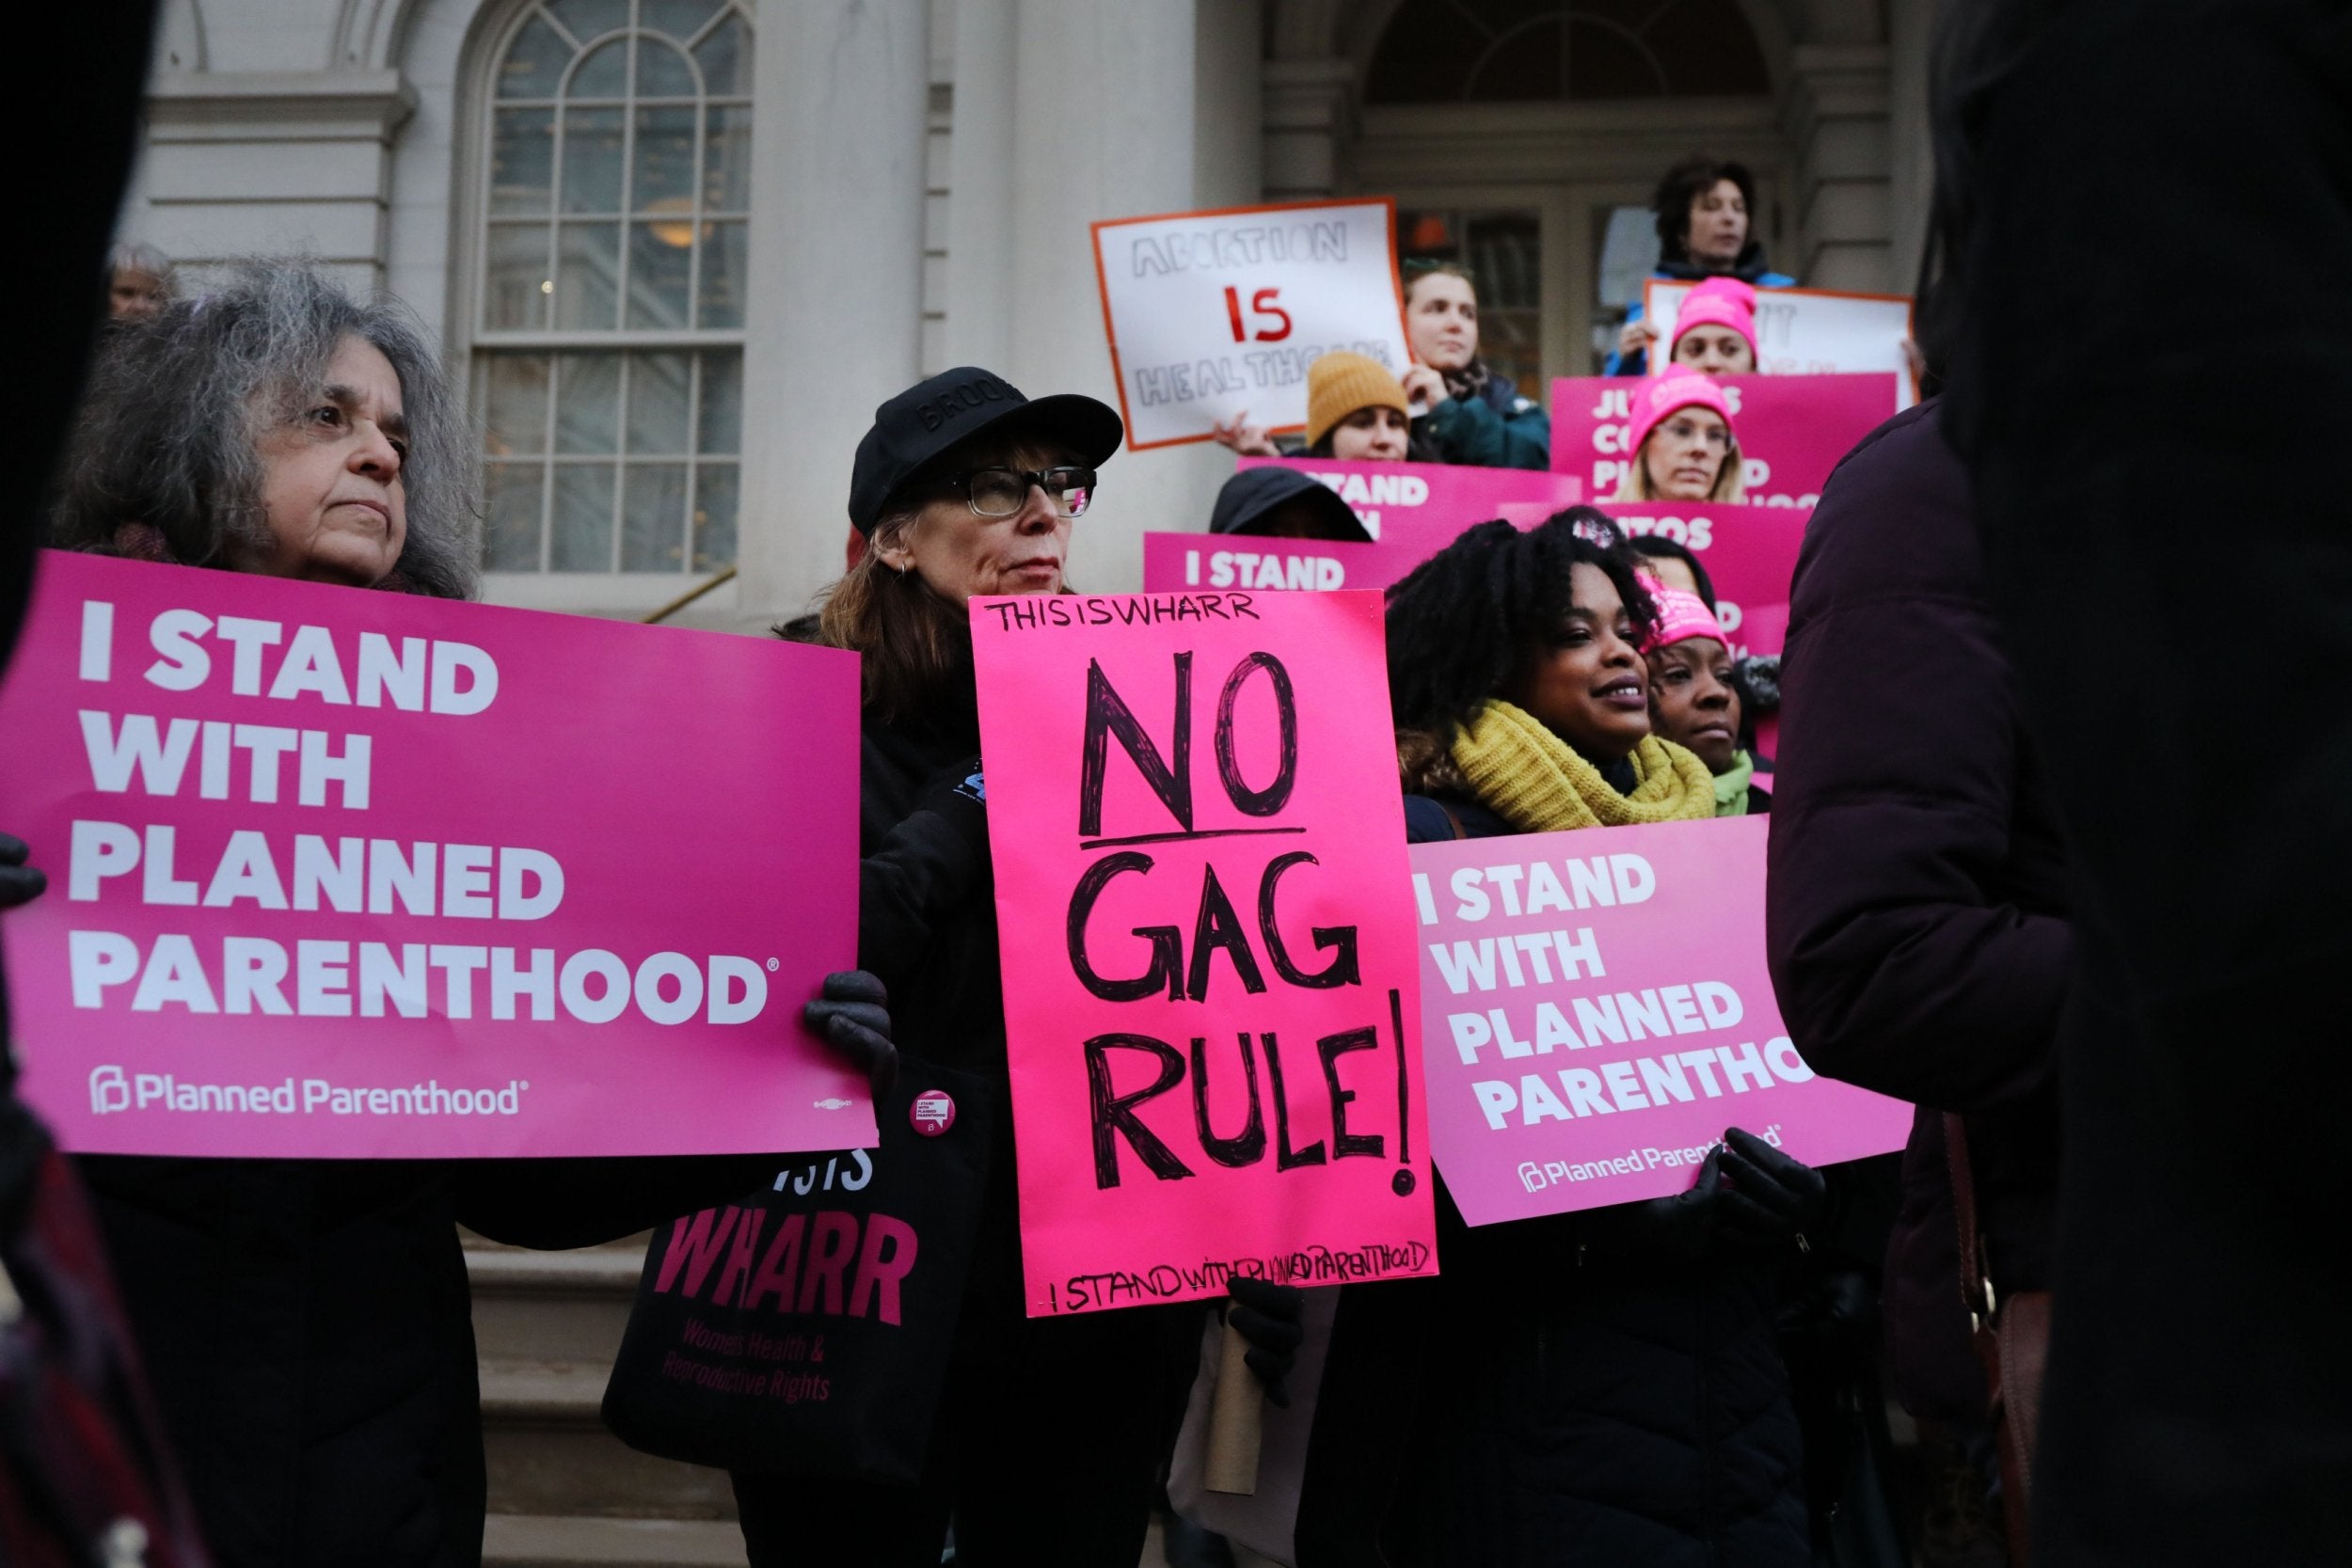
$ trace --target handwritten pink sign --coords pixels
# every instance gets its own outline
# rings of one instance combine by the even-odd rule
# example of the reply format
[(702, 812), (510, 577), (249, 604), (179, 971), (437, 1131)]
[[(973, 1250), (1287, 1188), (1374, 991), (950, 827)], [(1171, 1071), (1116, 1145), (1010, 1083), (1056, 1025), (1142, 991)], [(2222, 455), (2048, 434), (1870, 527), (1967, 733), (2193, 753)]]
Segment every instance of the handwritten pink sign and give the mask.
[(1573, 473), (1424, 463), (1363, 463), (1309, 458), (1242, 458), (1236, 468), (1279, 466), (1305, 471), (1335, 490), (1354, 509), (1376, 542), (1418, 549), (1416, 561), (1429, 557), (1472, 524), (1502, 516), (1525, 529), (1584, 499), (1584, 483)]
[(1782, 653), (1789, 613), (1790, 582), (1811, 508), (1654, 501), (1600, 504), (1597, 509), (1616, 519), (1629, 535), (1664, 537), (1690, 548), (1706, 569), (1717, 595), (1720, 619), (1732, 638), (1734, 657)]
[(76, 555), (45, 557), (25, 637), (0, 689), (0, 823), (28, 841), (50, 890), (0, 922), (27, 1095), (71, 1149), (98, 1152), (352, 1158), (755, 1152), (871, 1145), (876, 1131), (866, 1086), (796, 1021), (824, 974), (855, 961), (857, 668), (853, 656), (783, 643)]
[(1234, 1273), (1313, 1285), (1434, 1273), (1436, 1265), (1420, 1075), (1418, 963), (1385, 672), (1381, 602), (1373, 593), (1196, 593), (1140, 596), (986, 598), (972, 605), (1004, 978), (1028, 1312), (1046, 1315), (1221, 1295)]
[(1418, 845), (1410, 851), (1421, 926), (1431, 1135), (1450, 1193), (1473, 1226), (1665, 1196), (1690, 1187), (1709, 1148), (1733, 1125), (1756, 1133), (1811, 1164), (1826, 1164), (1901, 1148), (1911, 1127), (1910, 1106), (1815, 1074), (1795, 1050), (1778, 1016), (1763, 952), (1766, 817), (1745, 817)]
[[(1749, 375), (1718, 379), (1734, 410), (1734, 423), (1745, 462), (1746, 499), (1750, 504), (1811, 507), (1836, 464), (1863, 437), (1887, 419), (1895, 405), (1895, 377), (1889, 373), (1792, 376)], [(1615, 377), (1560, 378), (1553, 382), (1551, 467), (1583, 480), (1596, 499), (1614, 497), (1629, 470), (1628, 398), (1645, 383)]]

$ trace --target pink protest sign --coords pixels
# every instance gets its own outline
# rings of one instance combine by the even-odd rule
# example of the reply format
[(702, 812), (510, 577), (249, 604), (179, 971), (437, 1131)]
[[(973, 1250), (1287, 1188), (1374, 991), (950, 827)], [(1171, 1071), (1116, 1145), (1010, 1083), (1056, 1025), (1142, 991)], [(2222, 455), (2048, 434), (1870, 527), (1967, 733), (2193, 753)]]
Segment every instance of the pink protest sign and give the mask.
[(48, 893), (0, 920), (26, 1094), (70, 1148), (96, 1152), (354, 1158), (756, 1152), (871, 1145), (876, 1130), (866, 1085), (796, 1021), (824, 974), (855, 961), (857, 667), (852, 656), (783, 643), (76, 555), (44, 558), (28, 626), (0, 695), (10, 762), (0, 773), (0, 818), (50, 874)]
[(1743, 1127), (1813, 1165), (1899, 1149), (1911, 1127), (1909, 1105), (1815, 1075), (1795, 1050), (1777, 1014), (1763, 945), (1766, 817), (1747, 817), (1418, 845), (1410, 851), (1421, 926), (1431, 1138), (1450, 1193), (1472, 1226), (1661, 1196), (1689, 1188), (1708, 1150), (1730, 1126)]
[(1045, 1315), (1221, 1295), (1233, 1273), (1317, 1285), (1432, 1273), (1436, 1266), (1420, 1076), (1418, 964), (1385, 673), (1381, 603), (1372, 593), (1195, 594), (976, 599), (972, 608), (1004, 979), (1028, 1313)]
[[(1734, 411), (1734, 426), (1745, 461), (1746, 499), (1750, 504), (1811, 507), (1836, 464), (1864, 436), (1886, 420), (1896, 405), (1895, 377), (1888, 373), (1728, 376), (1717, 379)], [(1605, 500), (1616, 495), (1629, 469), (1629, 396), (1648, 383), (1620, 376), (1555, 379), (1551, 410), (1551, 467), (1584, 480), (1592, 496)]]
[(1686, 546), (1705, 567), (1717, 595), (1719, 617), (1733, 641), (1733, 657), (1781, 654), (1788, 622), (1790, 580), (1812, 507), (1775, 507), (1692, 502), (1602, 502), (1597, 509), (1616, 519), (1630, 535), (1661, 537)]
[(1584, 483), (1573, 473), (1422, 463), (1365, 463), (1307, 458), (1242, 458), (1236, 469), (1273, 466), (1291, 467), (1311, 475), (1346, 499), (1376, 542), (1418, 550), (1416, 561), (1428, 558), (1471, 524), (1502, 516), (1525, 529), (1584, 499)]
[(1429, 554), (1400, 544), (1331, 542), (1231, 535), (1148, 532), (1144, 537), (1144, 589), (1149, 594), (1175, 593), (1192, 589), (1300, 590), (1384, 589), (1403, 577)]

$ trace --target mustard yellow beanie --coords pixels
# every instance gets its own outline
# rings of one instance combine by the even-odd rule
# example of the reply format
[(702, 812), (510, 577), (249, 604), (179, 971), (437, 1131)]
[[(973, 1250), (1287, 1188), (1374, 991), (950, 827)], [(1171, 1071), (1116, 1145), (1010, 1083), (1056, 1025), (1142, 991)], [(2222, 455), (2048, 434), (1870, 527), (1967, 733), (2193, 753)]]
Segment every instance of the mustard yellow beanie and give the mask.
[(1374, 406), (1389, 406), (1409, 419), (1409, 405), (1398, 378), (1375, 360), (1350, 351), (1329, 351), (1317, 357), (1309, 366), (1307, 439), (1311, 447), (1320, 443), (1329, 431), (1358, 410)]

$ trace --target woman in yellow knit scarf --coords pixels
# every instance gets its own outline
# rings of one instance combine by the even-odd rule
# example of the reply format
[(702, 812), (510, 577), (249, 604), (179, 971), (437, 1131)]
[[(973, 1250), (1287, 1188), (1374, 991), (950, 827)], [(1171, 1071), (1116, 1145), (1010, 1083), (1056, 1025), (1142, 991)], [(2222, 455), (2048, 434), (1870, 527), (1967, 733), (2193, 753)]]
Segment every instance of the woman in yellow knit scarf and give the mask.
[[(1468, 1228), (1439, 1177), (1438, 1277), (1430, 1281), (1345, 1288), (1326, 1364), (1297, 1530), (1330, 1557), (1430, 1568), (1621, 1568), (1621, 1564), (1707, 1562), (1720, 1568), (1804, 1568), (1812, 1560), (1795, 1419), (1773, 1337), (1774, 1272), (1820, 1209), (1820, 1175), (1737, 1128), (1680, 1196)], [(1473, 528), (1390, 592), (1389, 655), (1411, 836), (1420, 841), (1712, 818), (1717, 801), (1709, 770), (1692, 752), (1652, 736), (1643, 640), (1655, 610), (1613, 523), (1580, 507), (1524, 533), (1501, 520)], [(1697, 944), (1687, 956), (1694, 976), (1715, 960)], [(1494, 847), (1497, 863), (1527, 857), (1504, 842)]]

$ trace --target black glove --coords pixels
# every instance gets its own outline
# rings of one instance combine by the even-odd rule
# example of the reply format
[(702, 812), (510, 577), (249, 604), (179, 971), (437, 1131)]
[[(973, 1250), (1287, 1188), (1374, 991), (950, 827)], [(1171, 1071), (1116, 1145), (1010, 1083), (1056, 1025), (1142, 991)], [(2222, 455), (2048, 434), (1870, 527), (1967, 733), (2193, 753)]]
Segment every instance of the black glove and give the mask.
[(1708, 1153), (1691, 1190), (1666, 1197), (1626, 1203), (1591, 1211), (1585, 1215), (1582, 1232), (1585, 1241), (1604, 1254), (1653, 1258), (1685, 1263), (1700, 1261), (1711, 1253), (1718, 1228), (1718, 1205), (1724, 1187), (1720, 1148)]
[(1774, 1245), (1820, 1225), (1826, 1209), (1827, 1185), (1822, 1174), (1741, 1129), (1727, 1129), (1721, 1152), (1724, 1187), (1718, 1205), (1723, 1230), (1728, 1239), (1756, 1245)]
[(981, 758), (976, 754), (941, 774), (928, 784), (914, 805), (915, 812), (931, 812), (947, 821), (961, 836), (984, 851), (987, 844), (986, 795)]
[(1233, 1276), (1229, 1279), (1230, 1304), (1225, 1318), (1250, 1346), (1244, 1360), (1264, 1387), (1267, 1399), (1278, 1407), (1288, 1409), (1290, 1402), (1283, 1381), (1294, 1369), (1304, 1335), (1301, 1321), (1304, 1294), (1299, 1289), (1255, 1278)]
[(886, 1097), (897, 1081), (898, 1053), (893, 1038), (885, 988), (881, 978), (862, 969), (827, 974), (818, 999), (806, 1004), (803, 1014), (808, 1024), (867, 1073), (876, 1101)]
[(0, 833), (0, 909), (13, 908), (28, 902), (45, 890), (47, 880), (41, 871), (25, 863), (29, 853), (28, 846), (23, 841), (6, 833)]

